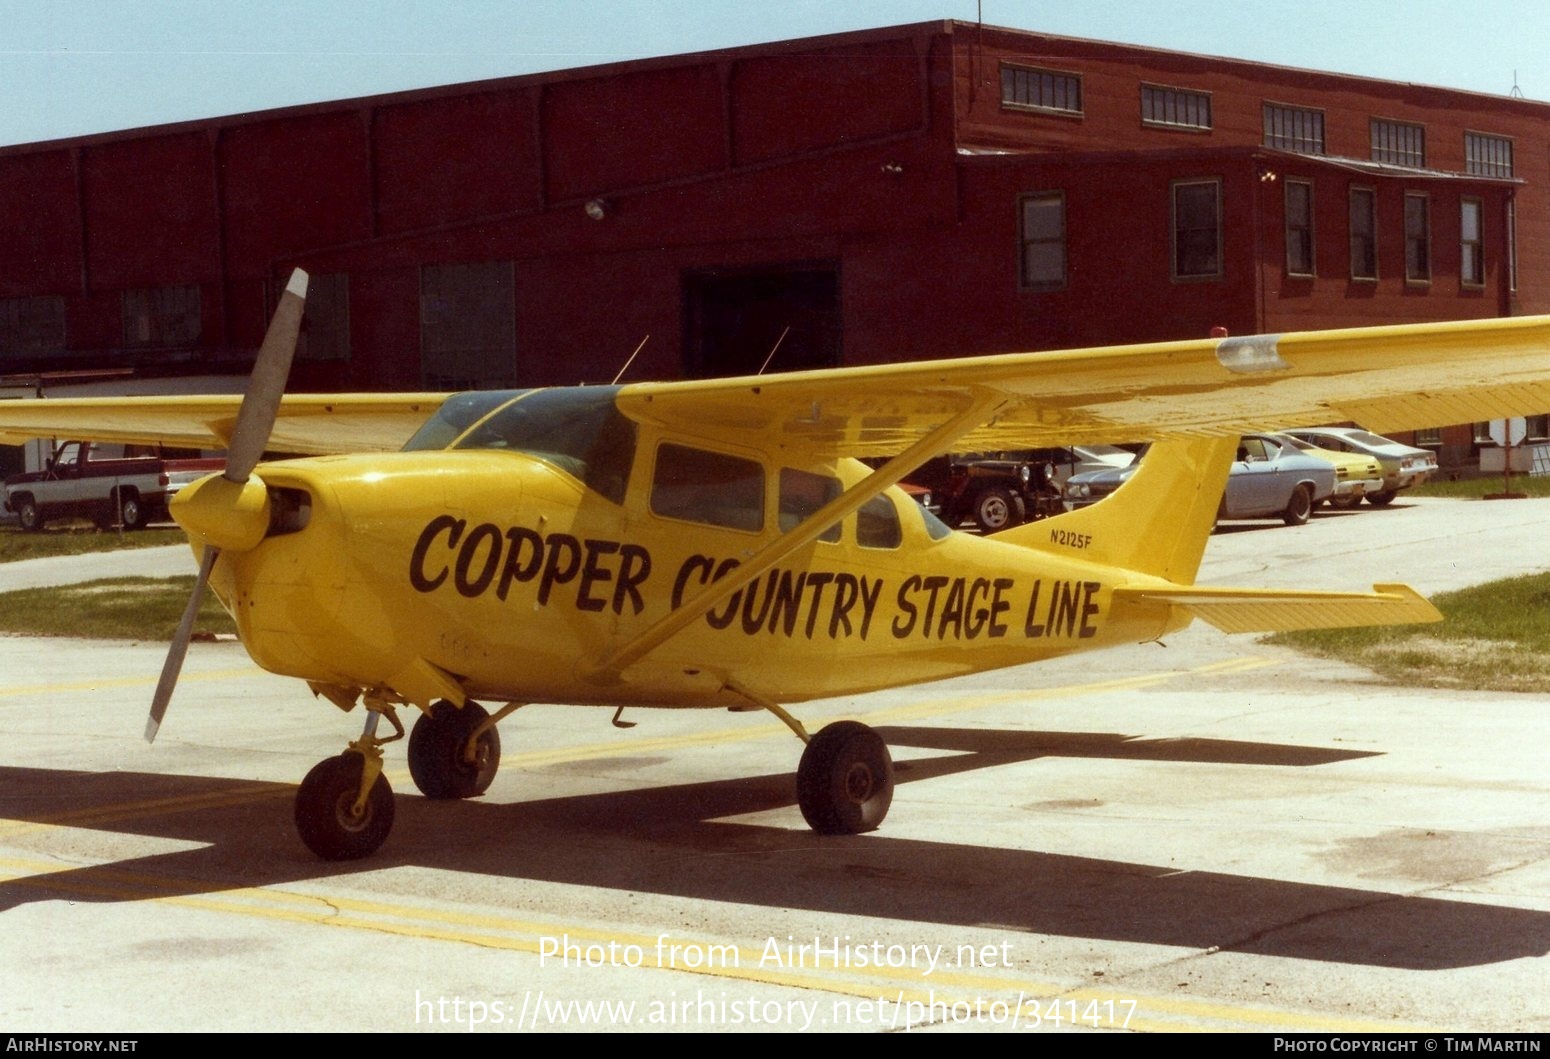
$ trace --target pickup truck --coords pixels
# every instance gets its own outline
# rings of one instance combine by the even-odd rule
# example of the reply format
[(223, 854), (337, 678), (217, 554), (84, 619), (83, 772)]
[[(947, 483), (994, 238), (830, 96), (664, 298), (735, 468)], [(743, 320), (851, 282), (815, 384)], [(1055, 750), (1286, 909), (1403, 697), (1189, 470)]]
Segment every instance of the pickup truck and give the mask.
[(15, 514), (23, 530), (40, 531), (52, 520), (73, 517), (86, 517), (104, 528), (121, 525), (126, 529), (140, 529), (155, 519), (166, 517), (168, 500), (184, 486), (225, 467), (224, 458), (194, 458), (172, 459), (152, 454), (136, 455), (134, 448), (91, 442), (68, 441), (59, 445), (42, 470), (8, 477), (4, 483), (4, 509)]

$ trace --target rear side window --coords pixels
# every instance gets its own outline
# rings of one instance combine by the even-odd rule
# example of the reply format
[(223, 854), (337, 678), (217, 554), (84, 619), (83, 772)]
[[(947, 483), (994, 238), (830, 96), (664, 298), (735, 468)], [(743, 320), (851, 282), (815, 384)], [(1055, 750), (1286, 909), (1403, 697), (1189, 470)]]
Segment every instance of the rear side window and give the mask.
[(902, 544), (902, 533), (896, 509), (890, 497), (880, 494), (861, 507), (857, 516), (857, 543), (862, 547), (878, 549), (897, 549)]
[(720, 527), (756, 532), (763, 528), (764, 474), (762, 465), (752, 460), (665, 442), (658, 448), (651, 493), (651, 511), (659, 516)]
[[(842, 487), (839, 479), (824, 475), (784, 467), (780, 473), (779, 524), (782, 533), (789, 532), (824, 505), (840, 496)], [(817, 539), (828, 542), (838, 542), (841, 534), (841, 525), (837, 522), (822, 533)]]

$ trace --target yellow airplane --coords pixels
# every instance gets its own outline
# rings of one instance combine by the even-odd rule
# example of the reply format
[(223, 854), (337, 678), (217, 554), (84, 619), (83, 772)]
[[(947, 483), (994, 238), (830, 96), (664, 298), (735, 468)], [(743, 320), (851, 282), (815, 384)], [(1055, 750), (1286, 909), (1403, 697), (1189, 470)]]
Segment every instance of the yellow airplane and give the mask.
[[(1380, 431), (1528, 413), (1550, 406), (1550, 317), (1376, 328), (859, 367), (747, 378), (454, 394), (283, 396), (307, 281), (298, 271), (280, 302), (244, 397), (101, 398), (0, 403), (0, 443), (47, 436), (229, 449), (228, 469), (181, 492), (171, 510), (200, 555), (200, 575), (154, 700), (147, 738), (160, 726), (207, 583), (235, 618), (245, 648), (263, 669), (299, 678), (339, 709), (365, 708), (362, 735), (306, 775), (294, 803), (301, 838), (321, 858), (366, 857), (389, 835), (395, 802), (382, 771), (383, 745), (403, 737), (399, 706), (418, 710), (407, 752), (413, 782), (429, 798), (466, 798), (485, 792), (499, 765), (497, 723), (525, 703), (769, 710), (806, 743), (795, 778), (802, 815), (820, 833), (863, 833), (881, 824), (893, 795), (892, 759), (880, 736), (859, 722), (834, 722), (810, 737), (786, 706), (1159, 638), (1198, 617), (1229, 633), (1439, 620), (1431, 604), (1402, 584), (1351, 593), (1210, 588), (1193, 584), (1241, 432), (1354, 420)], [(952, 532), (894, 485), (912, 469), (941, 452), (1151, 440), (1139, 471), (1104, 503), (983, 538)], [(265, 450), (305, 455), (258, 466)], [(856, 457), (887, 457), (875, 471)]]

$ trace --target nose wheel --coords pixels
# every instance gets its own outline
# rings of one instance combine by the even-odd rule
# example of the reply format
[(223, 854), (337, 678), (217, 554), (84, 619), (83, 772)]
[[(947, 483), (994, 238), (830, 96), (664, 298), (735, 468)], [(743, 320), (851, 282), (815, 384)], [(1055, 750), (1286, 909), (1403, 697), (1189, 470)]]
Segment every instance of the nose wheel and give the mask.
[(320, 858), (337, 861), (363, 858), (375, 852), (385, 840), (392, 827), (395, 805), (390, 785), (380, 772), (380, 760), (376, 763), (375, 776), (362, 797), (364, 772), (369, 763), (367, 758), (355, 751), (348, 751), (338, 756), (319, 762), (307, 775), (299, 788), (295, 803), (295, 822), (304, 844)]
[[(325, 860), (355, 860), (371, 855), (383, 844), (392, 828), (395, 806), (391, 787), (382, 773), (383, 760), (382, 745), (403, 738), (404, 732), (391, 703), (376, 699), (367, 700), (367, 714), (362, 734), (342, 755), (319, 762), (306, 776), (298, 789), (293, 814), (302, 842), (315, 854)], [(379, 720), (386, 715), (396, 734), (379, 739), (376, 735)]]

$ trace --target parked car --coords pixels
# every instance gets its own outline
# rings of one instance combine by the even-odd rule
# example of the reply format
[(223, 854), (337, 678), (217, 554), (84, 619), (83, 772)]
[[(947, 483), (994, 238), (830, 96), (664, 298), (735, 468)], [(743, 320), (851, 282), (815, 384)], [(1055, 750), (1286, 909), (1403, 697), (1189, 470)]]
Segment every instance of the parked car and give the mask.
[(1344, 427), (1290, 428), (1285, 433), (1323, 448), (1339, 452), (1369, 455), (1377, 459), (1382, 466), (1384, 485), (1379, 491), (1366, 494), (1366, 500), (1377, 507), (1391, 503), (1399, 491), (1423, 483), (1438, 472), (1437, 456), (1430, 451), (1409, 446), (1358, 428)]
[(121, 445), (93, 442), (67, 441), (58, 446), (42, 471), (14, 475), (4, 480), (4, 508), (16, 515), (22, 530), (40, 532), (51, 519), (86, 517), (104, 528), (117, 525), (136, 531), (154, 519), (167, 518), (167, 503), (181, 488), (225, 466), (224, 458), (193, 458), (170, 459), (151, 454), (134, 454)]
[(971, 521), (984, 533), (990, 533), (1063, 511), (1062, 484), (1077, 472), (1127, 465), (1134, 457), (1130, 451), (1112, 446), (1091, 445), (988, 453), (971, 453), (936, 457), (908, 476), (907, 484), (930, 491), (933, 509), (951, 527)]
[(1335, 467), (1337, 476), (1334, 494), (1329, 499), (1330, 506), (1347, 510), (1356, 507), (1365, 495), (1375, 494), (1384, 488), (1382, 465), (1375, 457), (1367, 454), (1342, 452), (1323, 448), (1291, 435), (1278, 433), (1272, 436), (1277, 440), (1285, 440), (1306, 454), (1326, 460)]
[[(1327, 461), (1303, 454), (1289, 439), (1279, 440), (1271, 435), (1246, 435), (1241, 439), (1236, 459), (1232, 465), (1217, 518), (1225, 520), (1279, 517), (1289, 525), (1306, 524), (1314, 507), (1335, 493), (1336, 469)], [(1114, 491), (1133, 474), (1139, 461), (1129, 467), (1075, 475), (1066, 483), (1066, 507), (1071, 510), (1091, 505)]]

